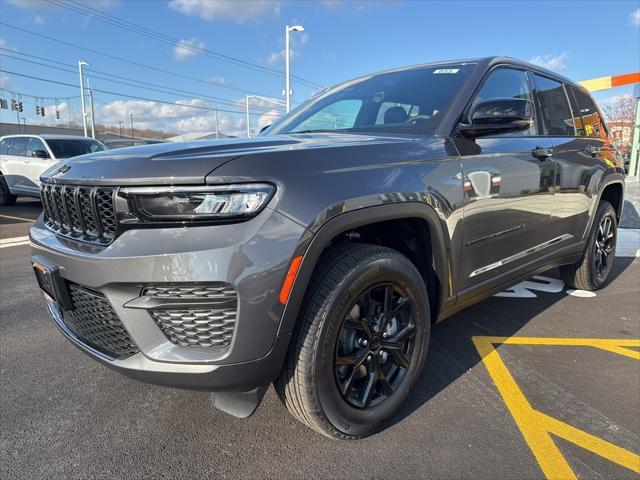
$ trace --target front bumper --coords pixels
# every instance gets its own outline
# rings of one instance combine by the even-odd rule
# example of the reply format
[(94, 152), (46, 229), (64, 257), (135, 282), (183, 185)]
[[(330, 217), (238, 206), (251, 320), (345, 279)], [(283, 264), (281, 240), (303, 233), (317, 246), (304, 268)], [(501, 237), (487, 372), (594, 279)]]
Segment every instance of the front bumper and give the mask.
[[(294, 251), (305, 229), (275, 211), (267, 209), (255, 218), (243, 223), (201, 227), (127, 230), (109, 246), (104, 247), (75, 242), (57, 236), (38, 221), (30, 231), (33, 255), (57, 266), (64, 281), (89, 289), (104, 296), (140, 352), (126, 358), (113, 358), (84, 341), (66, 324), (57, 305), (49, 303), (47, 307), (56, 325), (71, 342), (93, 358), (131, 377), (155, 384), (212, 391), (247, 390), (267, 384), (277, 376), (285, 356), (290, 335), (277, 336), (283, 309), (277, 298)], [(148, 310), (140, 306), (145, 286), (151, 284), (188, 284), (224, 282), (234, 287), (237, 293), (237, 307), (233, 334), (229, 345), (225, 348), (178, 345), (164, 334)], [(179, 308), (190, 308), (183, 300)]]

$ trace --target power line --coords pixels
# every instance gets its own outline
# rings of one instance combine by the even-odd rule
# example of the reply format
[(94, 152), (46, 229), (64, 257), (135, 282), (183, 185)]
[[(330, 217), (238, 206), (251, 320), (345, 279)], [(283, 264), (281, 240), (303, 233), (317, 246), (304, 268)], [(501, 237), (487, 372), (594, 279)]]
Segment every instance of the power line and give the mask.
[[(9, 28), (34, 36), (66, 46), (125, 63), (168, 75), (201, 83), (212, 86), (234, 90), (252, 94), (257, 93), (242, 88), (226, 85), (222, 85), (207, 81), (200, 78), (190, 76), (174, 72), (149, 65), (139, 62), (96, 50), (52, 37), (25, 29), (0, 21), (0, 26)], [(269, 96), (267, 93), (263, 96)]]
[[(197, 105), (186, 104), (144, 97), (128, 95), (123, 93), (104, 90), (93, 88), (94, 92), (104, 93), (105, 94), (145, 101), (149, 101), (164, 104), (180, 107), (191, 108), (205, 110), (212, 112), (216, 110), (214, 108)], [(73, 88), (77, 88), (77, 85), (44, 78), (1, 69), (0, 72), (50, 83), (56, 84)], [(218, 109), (218, 111), (228, 113), (245, 115), (247, 112), (234, 110)], [(264, 115), (264, 113), (255, 113), (254, 115)], [(275, 114), (271, 116), (280, 116), (282, 115)], [(58, 97), (61, 98), (68, 98), (66, 97)]]
[[(144, 88), (161, 93), (170, 94), (188, 95), (217, 102), (217, 103), (229, 106), (237, 106), (237, 104), (222, 98), (199, 94), (200, 93), (177, 89), (168, 89), (161, 85), (106, 73), (106, 75), (131, 81), (129, 82), (116, 80), (98, 75), (91, 75), (91, 78), (102, 80), (125, 85), (137, 88)], [(45, 58), (16, 51), (0, 47), (0, 51), (7, 51), (18, 54), (45, 61), (49, 61), (58, 65), (62, 65), (69, 68), (64, 68), (39, 62), (2, 53), (0, 56), (45, 67), (67, 72), (75, 75), (77, 72), (74, 65), (66, 64), (61, 62), (51, 61)], [(272, 109), (265, 107), (256, 107), (265, 112)], [(91, 69), (86, 69), (90, 72), (102, 73)], [(143, 87), (139, 85), (147, 85)]]
[[(178, 46), (193, 53), (202, 54), (219, 60), (228, 62), (242, 67), (280, 77), (282, 76), (282, 72), (265, 66), (252, 63), (247, 61), (205, 48), (200, 48), (185, 44), (178, 39), (152, 29), (104, 12), (73, 0), (68, 0), (64, 2), (60, 0), (47, 0), (48, 2), (74, 12), (97, 19), (106, 23), (131, 32), (169, 44), (174, 46)], [(291, 75), (300, 82), (314, 88), (325, 88), (316, 83), (298, 76)]]

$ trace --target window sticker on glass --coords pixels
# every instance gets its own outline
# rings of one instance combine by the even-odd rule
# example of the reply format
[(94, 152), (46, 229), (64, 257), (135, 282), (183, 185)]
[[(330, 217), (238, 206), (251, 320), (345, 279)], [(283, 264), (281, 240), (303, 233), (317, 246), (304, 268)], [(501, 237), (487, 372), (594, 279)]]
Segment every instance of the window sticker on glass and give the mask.
[(438, 69), (433, 72), (435, 74), (454, 74), (458, 73), (460, 69), (448, 68), (444, 69)]

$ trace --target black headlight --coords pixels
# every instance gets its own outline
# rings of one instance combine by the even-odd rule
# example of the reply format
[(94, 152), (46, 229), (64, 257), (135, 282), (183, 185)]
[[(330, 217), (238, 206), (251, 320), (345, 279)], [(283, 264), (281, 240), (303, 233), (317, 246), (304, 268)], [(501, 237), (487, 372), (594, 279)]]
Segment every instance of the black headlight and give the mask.
[(129, 214), (144, 222), (207, 222), (249, 218), (259, 213), (267, 204), (275, 192), (275, 188), (272, 184), (254, 183), (216, 186), (172, 187), (124, 187), (119, 190), (119, 195), (127, 199), (129, 210)]

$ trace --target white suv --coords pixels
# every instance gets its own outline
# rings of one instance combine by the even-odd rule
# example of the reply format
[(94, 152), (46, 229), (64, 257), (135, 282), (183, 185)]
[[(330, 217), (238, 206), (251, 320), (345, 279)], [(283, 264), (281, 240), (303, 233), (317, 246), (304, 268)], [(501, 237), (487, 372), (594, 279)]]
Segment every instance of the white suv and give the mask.
[(80, 136), (58, 135), (11, 135), (0, 137), (0, 205), (14, 205), (17, 196), (26, 196), (40, 198), (40, 175), (59, 160), (94, 152), (106, 150), (105, 146), (97, 140)]

